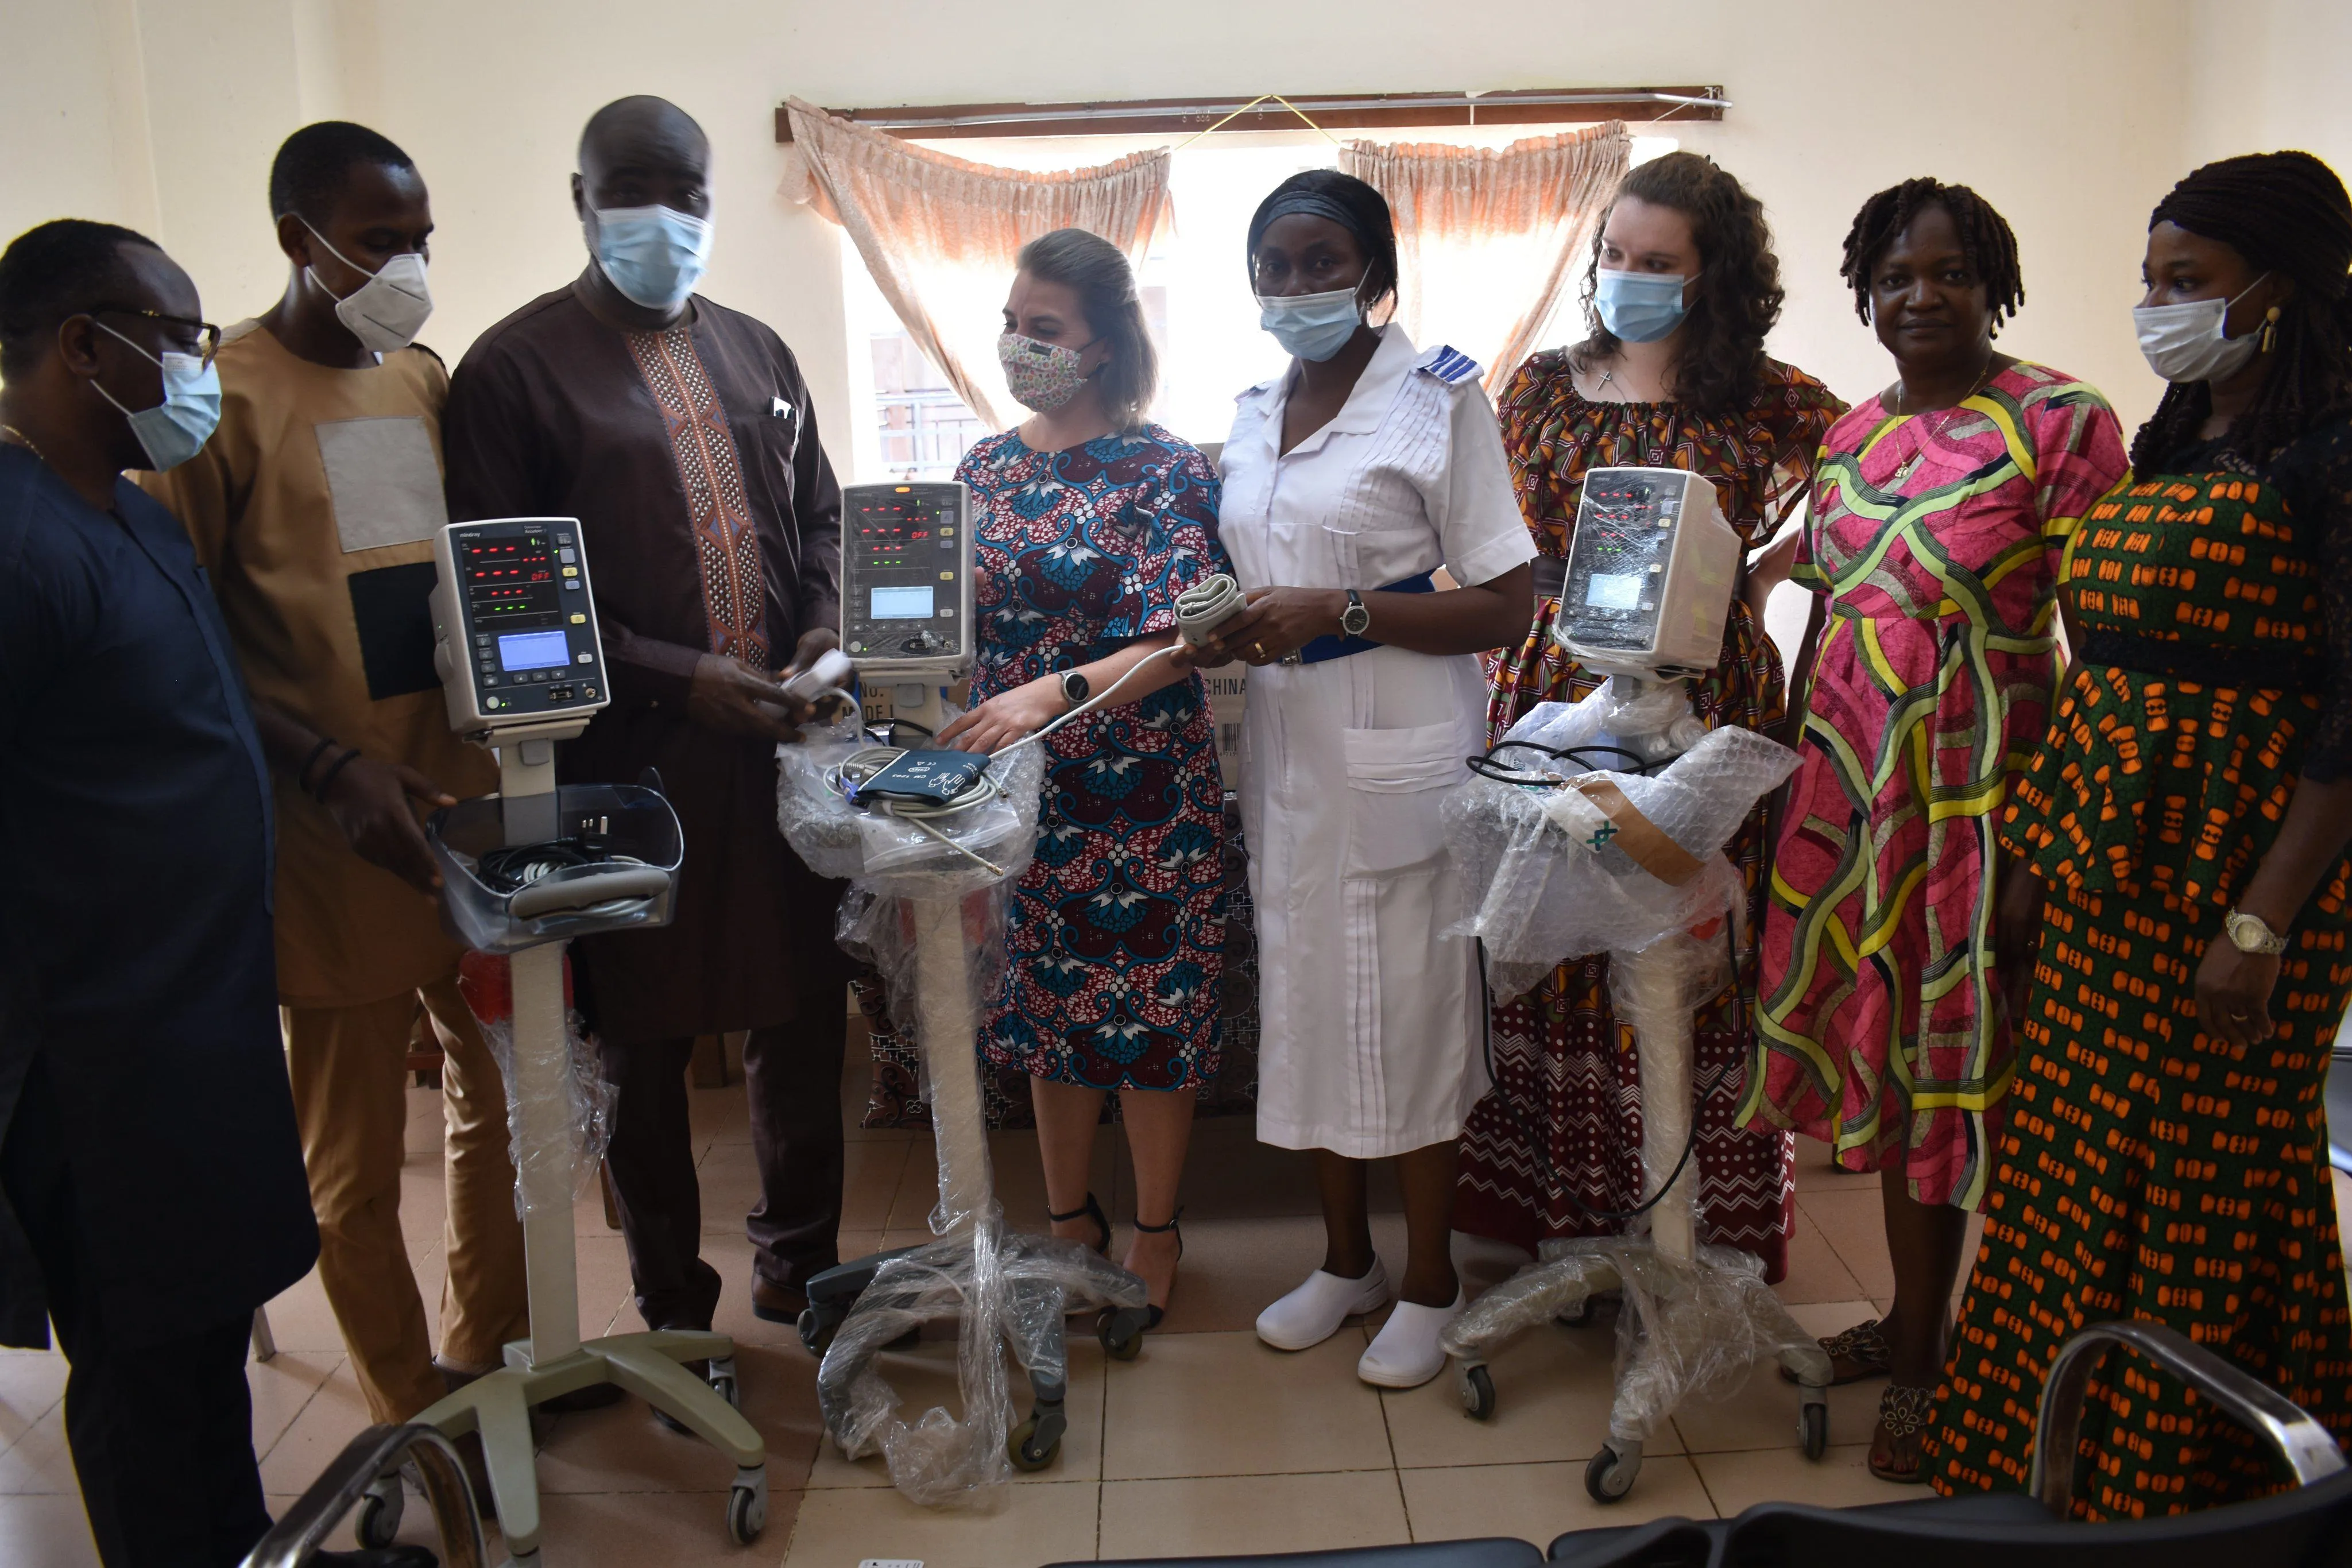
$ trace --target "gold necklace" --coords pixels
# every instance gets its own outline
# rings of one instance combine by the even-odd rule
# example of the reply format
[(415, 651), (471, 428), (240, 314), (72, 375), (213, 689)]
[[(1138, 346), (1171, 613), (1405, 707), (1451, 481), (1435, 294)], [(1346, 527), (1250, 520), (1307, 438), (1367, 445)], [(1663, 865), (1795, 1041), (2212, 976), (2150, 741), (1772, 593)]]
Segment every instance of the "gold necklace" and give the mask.
[(38, 459), (46, 463), (46, 455), (22, 431), (11, 424), (0, 423), (0, 432), (22, 445)]
[[(1989, 351), (1979, 376), (1967, 392), (1951, 406), (1958, 407), (1980, 392), (1990, 377), (1996, 354)], [(1906, 416), (1907, 385), (1899, 373), (1896, 387), (1895, 407), (1893, 412), (1899, 417)]]

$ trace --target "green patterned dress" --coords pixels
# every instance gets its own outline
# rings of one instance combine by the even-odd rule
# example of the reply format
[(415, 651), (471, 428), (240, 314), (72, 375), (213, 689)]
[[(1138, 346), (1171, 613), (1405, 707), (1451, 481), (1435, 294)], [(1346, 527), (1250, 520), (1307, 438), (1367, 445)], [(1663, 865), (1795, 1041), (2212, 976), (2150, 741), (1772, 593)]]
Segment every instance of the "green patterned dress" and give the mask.
[[(2352, 424), (2307, 435), (2259, 473), (2204, 444), (2112, 491), (2081, 524), (2062, 576), (2085, 637), (2046, 738), (2014, 787), (2002, 841), (2032, 863), (2051, 890), (1985, 1229), (1926, 1452), (1928, 1477), (1944, 1492), (2022, 1487), (2032, 1458), (2035, 1402), (2059, 1344), (2087, 1322), (2133, 1317), (2172, 1326), (2352, 1437), (2352, 1335), (2328, 1166), (2321, 1084), (2352, 978), (2352, 861), (2333, 864), (2294, 924), (2271, 1009), (2278, 1032), (2250, 1052), (2198, 1029), (2193, 977), (2226, 912), (2276, 835), (2299, 779), (2352, 775)], [(2094, 1378), (2077, 1458), (2077, 1512), (2105, 1518), (2191, 1511), (2276, 1490), (2286, 1481), (2252, 1438), (2179, 1386), (2123, 1354)]]

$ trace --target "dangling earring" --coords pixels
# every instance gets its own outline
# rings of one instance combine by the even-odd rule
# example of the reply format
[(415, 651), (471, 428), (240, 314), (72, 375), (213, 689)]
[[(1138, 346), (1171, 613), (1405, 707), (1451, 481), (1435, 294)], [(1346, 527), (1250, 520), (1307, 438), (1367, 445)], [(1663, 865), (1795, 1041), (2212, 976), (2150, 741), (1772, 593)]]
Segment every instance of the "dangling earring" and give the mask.
[(2261, 335), (2258, 351), (2266, 354), (2273, 350), (2278, 323), (2282, 314), (2280, 307), (2273, 305), (2267, 311)]

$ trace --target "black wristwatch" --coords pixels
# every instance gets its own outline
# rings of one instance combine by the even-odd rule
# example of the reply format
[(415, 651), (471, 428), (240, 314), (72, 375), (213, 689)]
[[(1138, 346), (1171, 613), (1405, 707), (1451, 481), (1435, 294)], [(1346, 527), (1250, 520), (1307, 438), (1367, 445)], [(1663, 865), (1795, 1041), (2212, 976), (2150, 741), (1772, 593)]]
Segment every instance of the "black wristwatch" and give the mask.
[(1369, 610), (1363, 603), (1358, 590), (1347, 589), (1348, 606), (1343, 612), (1340, 622), (1343, 634), (1350, 638), (1361, 638), (1368, 632), (1371, 619)]
[(1063, 674), (1060, 679), (1061, 690), (1070, 707), (1075, 708), (1085, 702), (1090, 692), (1090, 685), (1080, 671), (1074, 669)]

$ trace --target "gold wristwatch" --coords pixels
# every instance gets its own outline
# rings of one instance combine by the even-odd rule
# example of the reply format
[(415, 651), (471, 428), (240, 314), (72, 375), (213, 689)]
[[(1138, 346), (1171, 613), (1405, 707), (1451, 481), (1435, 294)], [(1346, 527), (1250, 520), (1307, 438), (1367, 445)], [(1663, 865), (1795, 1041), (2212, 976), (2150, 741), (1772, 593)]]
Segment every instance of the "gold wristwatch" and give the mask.
[(2287, 937), (2273, 931), (2260, 917), (2231, 909), (2224, 916), (2225, 931), (2231, 944), (2243, 953), (2264, 956), (2283, 955), (2288, 945)]

